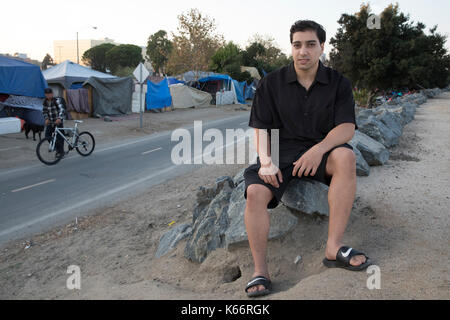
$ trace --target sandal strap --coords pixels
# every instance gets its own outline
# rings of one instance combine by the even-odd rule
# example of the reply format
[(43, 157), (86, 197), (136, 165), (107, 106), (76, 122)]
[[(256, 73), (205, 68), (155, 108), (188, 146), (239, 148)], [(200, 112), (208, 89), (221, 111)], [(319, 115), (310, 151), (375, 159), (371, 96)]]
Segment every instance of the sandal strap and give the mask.
[(364, 255), (366, 258), (366, 262), (368, 258), (365, 253), (363, 253), (356, 250), (350, 247), (346, 246), (342, 246), (338, 251), (336, 257), (336, 261), (338, 261), (346, 265), (351, 266), (350, 261), (352, 257), (359, 255)]
[(247, 285), (245, 289), (245, 292), (248, 292), (248, 289), (254, 286), (259, 285), (263, 285), (265, 288), (270, 290), (271, 281), (266, 278), (267, 277), (262, 276), (258, 276), (256, 277), (255, 277), (247, 283)]

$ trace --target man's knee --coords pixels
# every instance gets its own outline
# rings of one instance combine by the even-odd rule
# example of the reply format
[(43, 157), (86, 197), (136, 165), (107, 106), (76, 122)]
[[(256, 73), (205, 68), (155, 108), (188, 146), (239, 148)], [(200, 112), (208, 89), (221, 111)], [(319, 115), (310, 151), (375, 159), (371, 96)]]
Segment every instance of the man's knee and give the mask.
[(247, 200), (246, 204), (251, 207), (258, 206), (263, 206), (267, 207), (267, 205), (271, 200), (273, 198), (273, 194), (271, 190), (267, 187), (261, 184), (251, 184), (251, 185), (247, 187)]
[(334, 149), (330, 154), (328, 158), (331, 163), (330, 162), (331, 167), (335, 169), (336, 170), (352, 170), (355, 168), (356, 164), (356, 158), (355, 153), (351, 149), (344, 147), (341, 147)]

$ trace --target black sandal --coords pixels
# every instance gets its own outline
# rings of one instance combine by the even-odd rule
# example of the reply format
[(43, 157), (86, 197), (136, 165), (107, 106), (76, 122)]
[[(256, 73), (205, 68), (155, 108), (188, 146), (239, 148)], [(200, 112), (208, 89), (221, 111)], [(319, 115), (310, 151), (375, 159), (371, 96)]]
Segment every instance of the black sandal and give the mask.
[[(256, 297), (270, 294), (272, 290), (272, 284), (270, 280), (263, 276), (256, 276), (248, 282), (244, 292), (246, 292), (248, 297)], [(258, 285), (262, 285), (266, 288), (263, 290), (261, 290), (253, 292), (248, 292), (248, 289)]]
[[(323, 263), (326, 267), (331, 268), (342, 268), (353, 271), (361, 271), (365, 269), (372, 264), (372, 263), (367, 255), (354, 249), (347, 246), (342, 246), (338, 251), (336, 256), (336, 260), (323, 259)], [(352, 257), (358, 255), (363, 255), (366, 257), (366, 261), (358, 266), (354, 266), (349, 263)]]

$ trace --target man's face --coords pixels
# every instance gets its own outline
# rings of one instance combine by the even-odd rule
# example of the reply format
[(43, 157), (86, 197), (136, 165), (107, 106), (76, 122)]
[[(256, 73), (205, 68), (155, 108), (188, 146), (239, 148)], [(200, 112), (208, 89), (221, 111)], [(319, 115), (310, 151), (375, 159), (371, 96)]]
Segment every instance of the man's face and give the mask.
[(319, 59), (322, 54), (324, 50), (324, 44), (320, 44), (319, 40), (315, 31), (311, 31), (307, 30), (302, 32), (296, 32), (293, 34), (292, 47), (292, 56), (297, 70), (302, 70), (306, 71), (314, 67), (318, 63)]
[(49, 100), (51, 100), (53, 97), (53, 93), (45, 93), (46, 98)]

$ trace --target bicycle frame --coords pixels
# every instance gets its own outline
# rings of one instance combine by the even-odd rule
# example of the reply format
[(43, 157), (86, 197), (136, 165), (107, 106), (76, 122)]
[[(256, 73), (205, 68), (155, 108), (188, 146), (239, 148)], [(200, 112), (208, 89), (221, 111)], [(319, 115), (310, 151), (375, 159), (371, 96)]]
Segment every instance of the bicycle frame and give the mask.
[[(77, 137), (78, 137), (78, 123), (76, 122), (73, 128), (63, 128), (55, 127), (55, 130), (52, 136), (52, 140), (50, 145), (51, 147), (51, 151), (53, 151), (55, 147), (56, 143), (57, 136), (60, 135), (68, 145), (69, 146), (69, 150), (76, 148), (75, 142)], [(63, 134), (63, 130), (64, 132), (69, 131), (72, 133), (71, 139), (67, 139), (67, 137)]]

